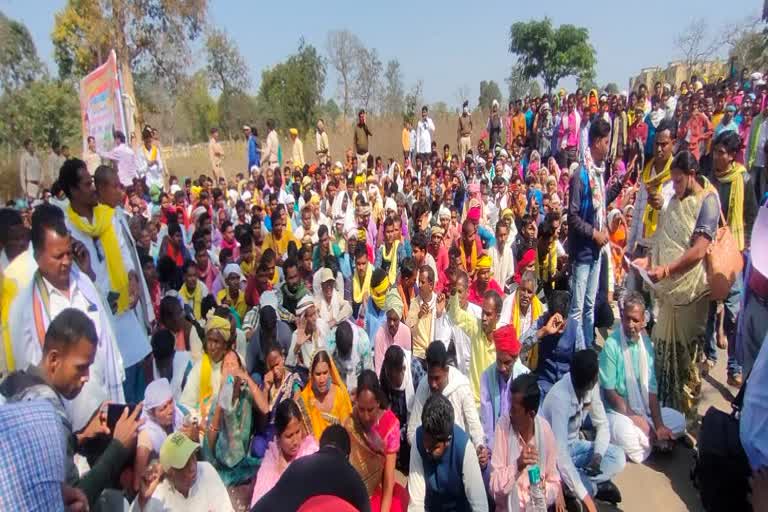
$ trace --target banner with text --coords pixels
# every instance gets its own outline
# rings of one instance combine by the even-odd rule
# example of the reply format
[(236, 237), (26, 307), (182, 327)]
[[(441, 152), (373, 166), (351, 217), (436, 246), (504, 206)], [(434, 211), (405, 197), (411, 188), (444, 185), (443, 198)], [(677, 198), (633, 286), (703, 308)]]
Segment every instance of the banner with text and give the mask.
[(114, 131), (119, 130), (126, 134), (122, 101), (115, 51), (111, 50), (108, 60), (80, 81), (80, 98), (83, 141), (83, 153), (87, 151), (87, 138), (92, 135), (95, 139), (97, 151), (105, 151), (111, 149), (114, 145)]

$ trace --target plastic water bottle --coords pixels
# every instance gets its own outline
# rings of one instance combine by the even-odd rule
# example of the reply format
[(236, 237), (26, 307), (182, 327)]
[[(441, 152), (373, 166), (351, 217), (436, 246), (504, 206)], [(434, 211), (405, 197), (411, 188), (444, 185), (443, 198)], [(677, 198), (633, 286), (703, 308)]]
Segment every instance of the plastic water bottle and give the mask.
[(219, 404), (223, 410), (227, 412), (231, 411), (233, 406), (232, 403), (234, 384), (234, 379), (232, 375), (229, 375), (226, 380), (224, 385), (221, 388), (219, 394)]
[(540, 469), (538, 465), (531, 465), (528, 470), (528, 474), (530, 485), (530, 494), (529, 501), (526, 505), (526, 512), (546, 512), (547, 510), (546, 500), (544, 488), (540, 473)]

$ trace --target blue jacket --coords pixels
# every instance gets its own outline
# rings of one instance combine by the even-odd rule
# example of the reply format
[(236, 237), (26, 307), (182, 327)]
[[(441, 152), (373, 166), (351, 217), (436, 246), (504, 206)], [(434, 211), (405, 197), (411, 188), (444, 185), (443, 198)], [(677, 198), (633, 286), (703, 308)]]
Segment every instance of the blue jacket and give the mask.
[(248, 140), (248, 171), (250, 174), (250, 169), (254, 166), (260, 166), (260, 151), (258, 145), (258, 141), (256, 137), (252, 135)]
[(468, 435), (459, 427), (454, 424), (452, 440), (440, 460), (435, 460), (426, 451), (423, 444), (423, 427), (418, 427), (416, 434), (416, 446), (423, 462), (425, 486), (425, 511), (443, 511), (470, 512), (471, 508), (465, 492), (463, 476), (463, 465), (466, 446), (469, 441)]
[[(575, 172), (571, 178), (569, 187), (568, 222), (568, 252), (573, 263), (591, 263), (597, 261), (600, 253), (600, 249), (592, 238), (595, 221), (595, 211), (592, 201), (592, 190), (590, 186), (586, 168), (582, 164), (579, 171)], [(621, 190), (622, 185), (621, 181), (616, 181), (606, 193), (604, 200), (606, 206), (615, 200)]]

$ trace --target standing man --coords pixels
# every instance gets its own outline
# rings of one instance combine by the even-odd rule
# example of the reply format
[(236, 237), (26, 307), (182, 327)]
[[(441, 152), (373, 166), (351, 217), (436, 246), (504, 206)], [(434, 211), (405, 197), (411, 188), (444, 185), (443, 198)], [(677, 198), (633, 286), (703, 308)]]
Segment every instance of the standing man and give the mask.
[(303, 143), (299, 137), (299, 131), (295, 128), (289, 128), (289, 134), (292, 141), (292, 159), (293, 167), (303, 169), (305, 161), (304, 160)]
[[(59, 182), (70, 203), (65, 213), (67, 225), (73, 238), (81, 242), (87, 250), (95, 278), (94, 283), (114, 313), (114, 324), (119, 348), (124, 362), (126, 378), (124, 385), (125, 397), (128, 403), (137, 403), (142, 400), (146, 384), (152, 380), (151, 348), (145, 327), (137, 314), (136, 307), (140, 298), (140, 279), (129, 250), (129, 241), (125, 239), (114, 209), (106, 205), (99, 205), (94, 182), (82, 160), (72, 159), (63, 165), (59, 177)], [(117, 171), (122, 184), (123, 178)]]
[[(573, 295), (569, 316), (581, 325), (587, 347), (591, 346), (594, 340), (594, 319), (595, 301), (598, 289), (602, 248), (609, 241), (606, 225), (606, 205), (614, 201), (622, 187), (624, 180), (616, 181), (610, 190), (606, 191), (603, 176), (605, 169), (605, 160), (608, 154), (611, 127), (603, 118), (598, 118), (590, 125), (589, 136), (589, 145), (591, 156), (583, 162), (580, 169), (573, 174), (570, 181), (570, 195), (568, 213), (569, 234), (568, 241), (568, 252), (573, 260), (572, 278), (570, 287)], [(624, 179), (631, 174), (626, 172)]]
[(316, 153), (319, 163), (327, 165), (330, 165), (330, 152), (328, 136), (324, 126), (324, 121), (322, 118), (318, 120), (316, 130)]
[(427, 106), (423, 106), (421, 110), (421, 119), (418, 123), (416, 129), (416, 151), (417, 155), (421, 156), (423, 162), (430, 162), (432, 141), (435, 130), (435, 126), (431, 118), (428, 117), (428, 110)]
[(101, 158), (116, 162), (118, 174), (121, 184), (125, 187), (132, 186), (134, 178), (139, 178), (138, 165), (135, 153), (131, 147), (127, 145), (125, 135), (119, 131), (115, 131), (114, 136), (116, 145), (111, 151), (100, 153)]
[(142, 132), (142, 145), (139, 149), (136, 158), (139, 176), (145, 179), (146, 184), (149, 188), (156, 187), (162, 190), (164, 183), (164, 175), (165, 167), (160, 153), (160, 149), (153, 136), (153, 131), (148, 125)]
[(28, 200), (37, 198), (39, 194), (42, 171), (40, 162), (37, 156), (34, 152), (34, 145), (30, 138), (24, 141), (24, 150), (21, 155), (20, 160), (20, 179), (21, 187), (24, 198)]
[[(366, 123), (366, 111), (361, 109), (358, 113), (358, 122), (354, 130), (353, 144), (358, 161), (358, 165), (364, 165), (367, 160), (369, 152), (369, 137), (372, 137), (372, 133), (369, 129)], [(356, 173), (357, 169), (354, 170)]]
[(278, 153), (279, 147), (279, 139), (275, 129), (274, 120), (268, 119), (266, 123), (268, 133), (263, 157), (265, 162), (272, 168), (273, 168), (279, 165)]
[[(93, 175), (95, 171), (101, 164), (101, 158), (97, 151), (96, 146), (95, 138), (92, 136), (87, 136), (87, 148), (83, 158), (90, 174)], [(54, 175), (55, 178), (58, 174)]]
[[(219, 128), (213, 127), (210, 131), (210, 136), (208, 148), (209, 158), (213, 175), (217, 184), (220, 178), (224, 177), (222, 162), (224, 156), (224, 152), (222, 147), (218, 140), (219, 138)], [(250, 150), (249, 152), (249, 164), (250, 162)]]
[(527, 126), (525, 114), (522, 111), (522, 100), (518, 99), (514, 102), (513, 110), (513, 114), (510, 119), (509, 132), (511, 135), (511, 139), (508, 135), (507, 140), (511, 148), (512, 142), (520, 138), (522, 138), (524, 144), (527, 134)]
[(467, 153), (471, 148), (472, 119), (468, 107), (468, 101), (464, 101), (462, 108), (462, 113), (458, 120), (458, 138), (457, 143), (460, 155), (460, 162), (464, 161)]
[[(244, 125), (243, 129), (247, 144), (248, 175), (250, 175), (251, 170), (255, 167), (259, 167), (261, 164), (261, 152), (258, 145), (257, 132), (256, 130), (248, 125)], [(269, 121), (266, 126), (270, 126)]]
[(59, 170), (64, 162), (66, 161), (66, 157), (62, 153), (62, 148), (58, 142), (53, 142), (51, 145), (51, 150), (47, 159), (47, 173), (45, 178), (55, 182), (55, 178), (58, 174)]
[(763, 196), (768, 189), (768, 178), (766, 175), (766, 142), (768, 142), (768, 101), (763, 110), (753, 119), (748, 142), (746, 145), (746, 166), (754, 185), (756, 197), (758, 204), (762, 204)]

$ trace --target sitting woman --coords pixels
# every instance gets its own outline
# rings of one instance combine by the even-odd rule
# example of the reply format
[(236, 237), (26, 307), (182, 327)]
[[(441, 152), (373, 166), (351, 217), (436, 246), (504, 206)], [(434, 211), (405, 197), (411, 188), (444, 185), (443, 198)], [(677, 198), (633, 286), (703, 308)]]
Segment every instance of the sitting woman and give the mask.
[(259, 463), (258, 459), (250, 455), (249, 446), (254, 420), (254, 406), (264, 415), (268, 410), (266, 398), (261, 390), (245, 371), (236, 352), (229, 349), (222, 360), (223, 385), (219, 393), (213, 398), (207, 423), (206, 432), (203, 443), (203, 455), (215, 467), (226, 486), (235, 486), (249, 481), (255, 473)]
[(182, 412), (175, 404), (170, 383), (166, 378), (161, 378), (152, 381), (146, 388), (142, 416), (144, 422), (139, 427), (136, 454), (134, 464), (134, 478), (133, 485), (134, 491), (138, 492), (141, 483), (141, 479), (149, 465), (151, 459), (159, 456), (161, 446), (168, 435), (181, 428), (183, 417)]
[(276, 407), (274, 416), (275, 434), (265, 454), (258, 472), (251, 501), (251, 508), (265, 494), (272, 489), (291, 462), (301, 457), (315, 453), (318, 449), (318, 444), (313, 435), (309, 434), (304, 427), (300, 410), (294, 401), (289, 399), (282, 402)]
[(309, 382), (300, 394), (297, 402), (301, 410), (304, 423), (307, 431), (312, 433), (318, 441), (326, 427), (332, 424), (343, 424), (351, 414), (352, 407), (348, 392), (332, 360), (327, 351), (321, 349), (314, 356), (310, 365)]
[(298, 373), (292, 371), (285, 366), (285, 362), (281, 348), (275, 344), (266, 348), (266, 366), (267, 370), (264, 375), (263, 388), (268, 402), (269, 410), (267, 421), (262, 433), (256, 434), (251, 443), (251, 451), (252, 455), (259, 458), (263, 457), (269, 442), (275, 437), (277, 410), (282, 402), (298, 399), (303, 386), (301, 379)]
[(219, 307), (207, 321), (205, 327), (205, 346), (200, 360), (196, 361), (189, 374), (181, 395), (180, 404), (186, 409), (197, 414), (203, 421), (207, 418), (213, 398), (218, 395), (222, 380), (222, 362), (226, 354), (232, 347), (232, 327), (228, 311)]
[(410, 456), (410, 448), (407, 441), (407, 434), (408, 412), (412, 407), (415, 394), (411, 375), (410, 364), (411, 359), (410, 352), (397, 345), (392, 345), (385, 352), (380, 375), (381, 388), (390, 406), (391, 411), (395, 414), (400, 424), (400, 448), (397, 459), (396, 468), (407, 476)]
[(408, 503), (408, 495), (406, 490), (395, 482), (395, 469), (401, 441), (400, 423), (396, 415), (388, 407), (387, 401), (375, 373), (371, 370), (364, 370), (358, 379), (357, 386), (356, 403), (351, 416), (345, 421), (344, 425), (350, 436), (351, 444), (350, 462), (360, 475), (371, 499), (371, 510), (375, 512), (380, 511), (405, 511)]

